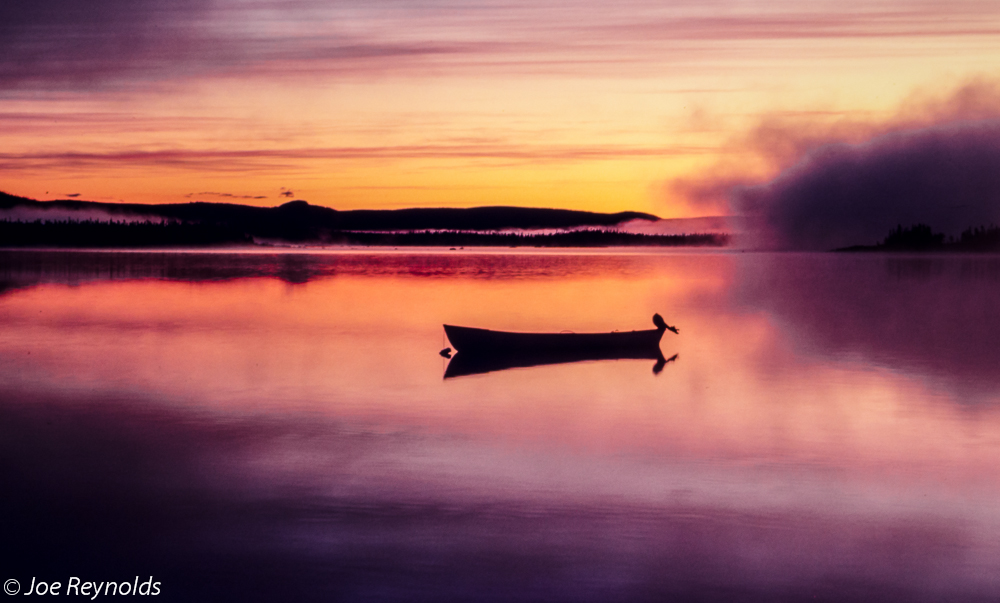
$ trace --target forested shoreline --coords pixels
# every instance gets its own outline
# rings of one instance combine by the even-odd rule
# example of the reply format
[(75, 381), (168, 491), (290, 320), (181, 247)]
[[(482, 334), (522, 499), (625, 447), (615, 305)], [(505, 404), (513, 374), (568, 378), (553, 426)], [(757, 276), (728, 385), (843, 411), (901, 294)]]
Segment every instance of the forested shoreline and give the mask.
[[(0, 220), (0, 247), (117, 248), (191, 247), (282, 244), (283, 240), (257, 239), (240, 229), (223, 224), (209, 224), (172, 221), (140, 221), (48, 220), (24, 221)], [(719, 247), (729, 244), (729, 235), (715, 234), (657, 235), (633, 233), (610, 229), (585, 229), (552, 233), (508, 232), (475, 232), (452, 230), (428, 230), (395, 232), (321, 231), (312, 239), (294, 239), (295, 244), (318, 245), (463, 247), (469, 246), (514, 247), (710, 246)]]

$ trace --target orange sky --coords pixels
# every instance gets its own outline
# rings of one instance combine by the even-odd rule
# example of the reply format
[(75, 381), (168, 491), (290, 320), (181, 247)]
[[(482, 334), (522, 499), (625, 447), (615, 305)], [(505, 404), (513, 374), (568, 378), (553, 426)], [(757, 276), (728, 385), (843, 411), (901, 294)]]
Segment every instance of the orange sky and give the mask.
[(342, 209), (504, 204), (612, 211), (637, 210), (673, 217), (726, 213), (725, 192), (698, 183), (765, 178), (796, 159), (805, 147), (834, 139), (858, 140), (897, 125), (1000, 113), (993, 77), (1000, 73), (1000, 15), (992, 1), (930, 2), (907, 0), (659, 2), (640, 0), (610, 6), (590, 0), (551, 2), (363, 2), (191, 0), (181, 2), (105, 0), (84, 10), (68, 0), (45, 0), (36, 8), (0, 8), (5, 65), (0, 66), (0, 190), (40, 199), (69, 198), (147, 203), (201, 200), (275, 205), (294, 197)]

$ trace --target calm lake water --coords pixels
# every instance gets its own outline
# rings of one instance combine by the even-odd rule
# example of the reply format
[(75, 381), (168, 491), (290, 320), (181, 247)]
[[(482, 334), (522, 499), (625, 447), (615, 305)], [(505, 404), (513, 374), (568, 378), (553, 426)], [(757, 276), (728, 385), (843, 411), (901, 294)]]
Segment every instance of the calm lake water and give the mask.
[[(0, 251), (0, 507), (4, 580), (86, 581), (158, 580), (166, 600), (523, 601), (996, 601), (1000, 587), (1000, 256), (811, 255), (708, 252), (523, 252), (507, 250), (292, 253), (167, 253)], [(654, 311), (680, 327), (680, 335), (665, 333), (660, 350), (675, 359), (654, 375), (654, 360), (612, 360), (540, 366), (445, 379), (443, 323), (522, 331), (607, 331), (651, 328)]]

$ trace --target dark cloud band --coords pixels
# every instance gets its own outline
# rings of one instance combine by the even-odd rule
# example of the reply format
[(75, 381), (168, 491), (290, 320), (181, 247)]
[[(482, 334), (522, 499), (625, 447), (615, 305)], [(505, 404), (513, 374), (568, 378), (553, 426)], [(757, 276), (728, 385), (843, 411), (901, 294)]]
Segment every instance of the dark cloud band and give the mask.
[(7, 89), (35, 85), (70, 84), (76, 86), (92, 85), (126, 73), (155, 77), (156, 72), (172, 69), (188, 55), (195, 40), (195, 24), (206, 14), (209, 0), (96, 0), (92, 2), (76, 2), (72, 0), (7, 0), (0, 5), (0, 87)]

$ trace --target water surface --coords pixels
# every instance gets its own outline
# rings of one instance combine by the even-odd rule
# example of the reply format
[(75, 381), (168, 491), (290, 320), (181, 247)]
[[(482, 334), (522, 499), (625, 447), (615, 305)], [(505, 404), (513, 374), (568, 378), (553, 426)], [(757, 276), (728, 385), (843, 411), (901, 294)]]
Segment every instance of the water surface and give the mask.
[[(300, 600), (778, 601), (995, 600), (1000, 594), (1000, 370), (1000, 257), (672, 252), (385, 251), (309, 253), (0, 252), (0, 452), (6, 563), (11, 577), (89, 575), (104, 581), (156, 574), (170, 600)], [(597, 361), (514, 369), (445, 380), (443, 323), (522, 331), (607, 331), (651, 328), (654, 311), (682, 329), (679, 336), (666, 332), (660, 350), (678, 358), (654, 375), (652, 360)]]

